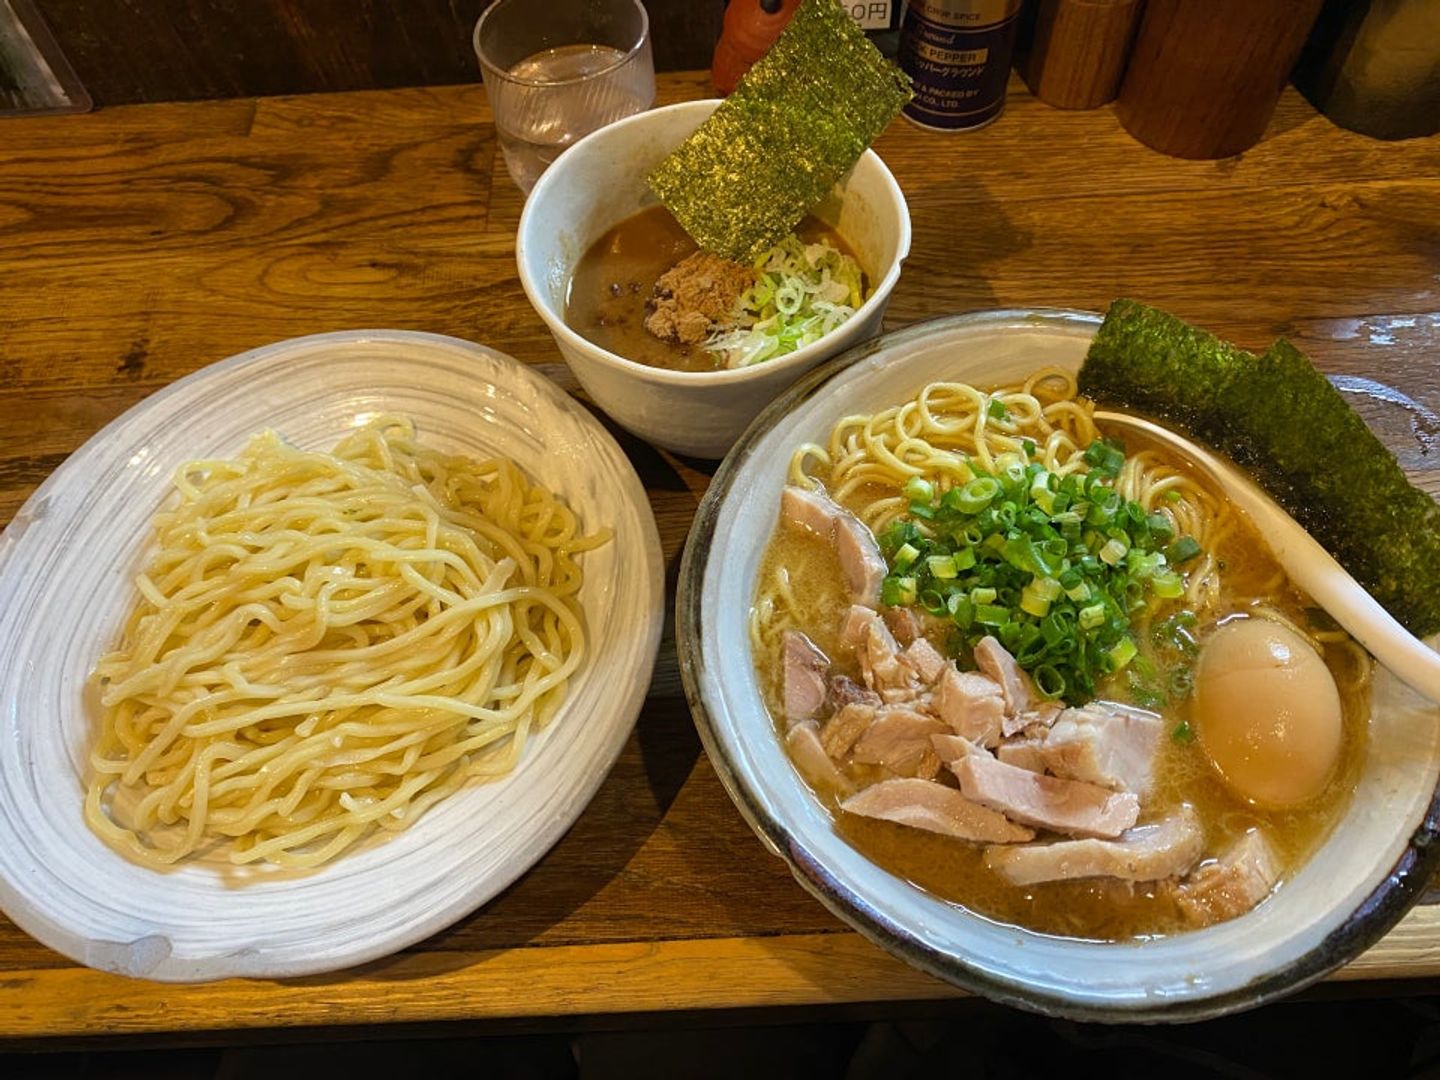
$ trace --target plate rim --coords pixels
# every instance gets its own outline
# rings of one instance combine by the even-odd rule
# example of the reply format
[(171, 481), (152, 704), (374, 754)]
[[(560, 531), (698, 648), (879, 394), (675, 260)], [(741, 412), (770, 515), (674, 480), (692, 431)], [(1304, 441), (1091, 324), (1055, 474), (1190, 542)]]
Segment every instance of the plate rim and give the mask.
[(1432, 791), (1427, 809), (1391, 870), (1328, 935), (1294, 961), (1233, 990), (1176, 1001), (1097, 1005), (983, 973), (958, 956), (942, 954), (874, 910), (860, 893), (843, 884), (790, 835), (785, 825), (771, 817), (721, 749), (720, 732), (703, 694), (705, 661), (701, 605), (703, 584), (720, 509), (760, 440), (792, 411), (863, 360), (938, 331), (1020, 322), (1096, 332), (1104, 315), (1081, 309), (1039, 307), (990, 309), (932, 317), (879, 336), (826, 362), (790, 387), (759, 414), (719, 466), (693, 520), (681, 563), (676, 600), (676, 639), (682, 685), (699, 737), (727, 794), (766, 849), (785, 861), (797, 882), (837, 918), (888, 953), (945, 982), (1000, 1003), (1051, 1016), (1087, 1022), (1140, 1023), (1200, 1021), (1271, 1003), (1317, 982), (1350, 961), (1381, 938), (1419, 901), (1440, 864), (1440, 784)]
[(593, 413), (538, 370), (497, 349), (450, 335), (415, 330), (367, 328), (307, 334), (268, 343), (207, 364), (161, 387), (115, 416), (66, 457), (25, 500), (0, 536), (0, 601), (11, 591), (6, 570), (30, 525), (44, 513), (45, 499), (69, 474), (84, 468), (112, 432), (198, 384), (277, 355), (327, 347), (385, 344), (447, 350), (487, 358), (530, 387), (553, 407), (570, 415), (621, 464), (619, 497), (634, 508), (642, 550), (643, 580), (631, 584), (646, 589), (642, 646), (634, 679), (615, 709), (616, 725), (592, 769), (572, 791), (570, 809), (549, 818), (537, 835), (535, 856), (522, 860), (513, 871), (485, 877), (403, 931), (366, 939), (354, 948), (328, 951), (315, 959), (271, 964), (255, 963), (265, 949), (217, 953), (198, 958), (167, 956), (145, 972), (131, 973), (87, 961), (86, 947), (104, 943), (68, 928), (20, 891), (0, 867), (0, 910), (22, 931), (79, 966), (162, 983), (193, 984), (238, 977), (261, 979), (300, 978), (351, 969), (401, 952), (484, 906), (530, 871), (565, 835), (593, 801), (629, 741), (652, 684), (665, 622), (665, 562), (658, 527), (647, 493), (627, 453)]

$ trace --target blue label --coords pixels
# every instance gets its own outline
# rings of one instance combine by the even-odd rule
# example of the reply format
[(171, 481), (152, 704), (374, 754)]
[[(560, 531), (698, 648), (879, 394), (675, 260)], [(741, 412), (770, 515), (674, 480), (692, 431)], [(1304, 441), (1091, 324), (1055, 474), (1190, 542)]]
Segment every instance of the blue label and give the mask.
[(978, 126), (996, 117), (1003, 108), (1020, 3), (1005, 3), (998, 12), (994, 2), (969, 5), (952, 0), (911, 0), (905, 14), (898, 54), (899, 66), (913, 79), (914, 98), (903, 110), (906, 116), (926, 126), (956, 130)]

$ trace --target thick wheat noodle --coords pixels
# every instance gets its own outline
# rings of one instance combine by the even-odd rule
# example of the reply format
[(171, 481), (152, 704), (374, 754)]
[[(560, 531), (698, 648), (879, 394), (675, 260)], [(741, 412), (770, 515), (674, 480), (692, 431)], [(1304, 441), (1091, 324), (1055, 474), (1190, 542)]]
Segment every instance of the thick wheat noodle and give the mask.
[(257, 436), (234, 461), (192, 461), (174, 474), (179, 504), (155, 516), (157, 549), (137, 581), (138, 600), (117, 648), (95, 666), (105, 718), (91, 753), (85, 819), (105, 841), (136, 861), (158, 868), (217, 847), (236, 865), (261, 861), (304, 868), (326, 862), (378, 828), (400, 829), (473, 777), (496, 777), (514, 768), (528, 735), (552, 718), (585, 651), (577, 594), (583, 577), (575, 556), (608, 540), (608, 532), (583, 534), (572, 510), (506, 460), (449, 457), (420, 446), (408, 419), (386, 416), (359, 428), (327, 454), (296, 450), (272, 432)]

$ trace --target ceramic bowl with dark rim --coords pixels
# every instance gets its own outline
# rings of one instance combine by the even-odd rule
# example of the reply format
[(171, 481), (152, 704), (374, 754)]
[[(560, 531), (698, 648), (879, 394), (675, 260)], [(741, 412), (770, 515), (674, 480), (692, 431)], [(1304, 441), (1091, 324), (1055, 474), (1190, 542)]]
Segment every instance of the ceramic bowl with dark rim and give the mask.
[(939, 378), (990, 386), (1013, 382), (1046, 364), (1078, 368), (1101, 318), (1085, 311), (988, 311), (944, 318), (883, 336), (812, 372), (764, 411), (724, 461), (697, 514), (682, 564), (676, 613), (684, 685), (702, 740), (728, 792), (766, 847), (789, 864), (798, 881), (841, 919), (894, 955), (953, 984), (1008, 1004), (1082, 1020), (1129, 1021), (1196, 1020), (1257, 1006), (1303, 987), (1346, 963), (1380, 938), (1418, 900), (1439, 862), (1440, 713), (1383, 669), (1376, 670), (1364, 765), (1352, 802), (1324, 844), (1265, 901), (1245, 916), (1200, 930), (1142, 941), (1099, 942), (1049, 936), (989, 920), (928, 893), (872, 863), (837, 833), (831, 815), (792, 766), (761, 697), (747, 634), (747, 615), (793, 448), (806, 441), (822, 442), (842, 415), (886, 408)]

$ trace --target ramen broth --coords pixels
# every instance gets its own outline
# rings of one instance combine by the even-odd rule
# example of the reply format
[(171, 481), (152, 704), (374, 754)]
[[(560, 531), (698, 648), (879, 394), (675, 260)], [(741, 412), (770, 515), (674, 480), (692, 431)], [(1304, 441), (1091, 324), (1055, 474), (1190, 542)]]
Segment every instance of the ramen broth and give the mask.
[[(1157, 883), (1133, 883), (1101, 878), (1017, 887), (984, 865), (984, 846), (881, 820), (840, 812), (834, 791), (816, 791), (834, 817), (837, 831), (857, 850), (887, 870), (937, 896), (996, 921), (1054, 935), (1101, 940), (1122, 940), (1168, 934), (1188, 928), (1168, 891)], [(1345, 720), (1340, 766), (1322, 796), (1289, 811), (1258, 809), (1230, 793), (1213, 772), (1198, 741), (1178, 741), (1172, 733), (1189, 718), (1190, 700), (1161, 708), (1167, 734), (1156, 759), (1154, 789), (1142, 802), (1141, 823), (1156, 820), (1185, 803), (1191, 805), (1205, 828), (1207, 859), (1255, 826), (1262, 827), (1281, 865), (1282, 883), (1319, 846), (1345, 807), (1358, 781), (1368, 714), (1368, 658), (1350, 642), (1324, 645), (1324, 658), (1340, 691)], [(791, 621), (831, 658), (835, 669), (859, 679), (858, 668), (838, 636), (849, 602), (838, 559), (828, 541), (799, 530), (778, 527), (768, 547), (760, 570), (762, 582), (784, 567), (798, 608)], [(1223, 591), (1215, 610), (1229, 614), (1265, 606), (1305, 627), (1307, 607), (1263, 545), (1242, 523), (1222, 540), (1215, 554), (1223, 563)], [(778, 634), (772, 652), (756, 657), (762, 691), (783, 743), (782, 660)], [(845, 502), (855, 512), (878, 493), (862, 489)], [(1098, 698), (1126, 701), (1124, 686), (1102, 686)], [(886, 775), (877, 766), (867, 782)], [(1136, 641), (1149, 639), (1142, 627)], [(1202, 635), (1208, 628), (1203, 622), (1195, 630)]]
[[(697, 246), (669, 211), (659, 204), (634, 214), (607, 231), (591, 245), (577, 265), (566, 298), (565, 323), (596, 345), (624, 358), (655, 367), (688, 372), (706, 372), (721, 369), (719, 354), (701, 348), (663, 341), (647, 331), (644, 324), (656, 280), (678, 262), (697, 251)], [(851, 257), (855, 255), (836, 231), (813, 216), (807, 216), (794, 232), (806, 244), (823, 240)]]

